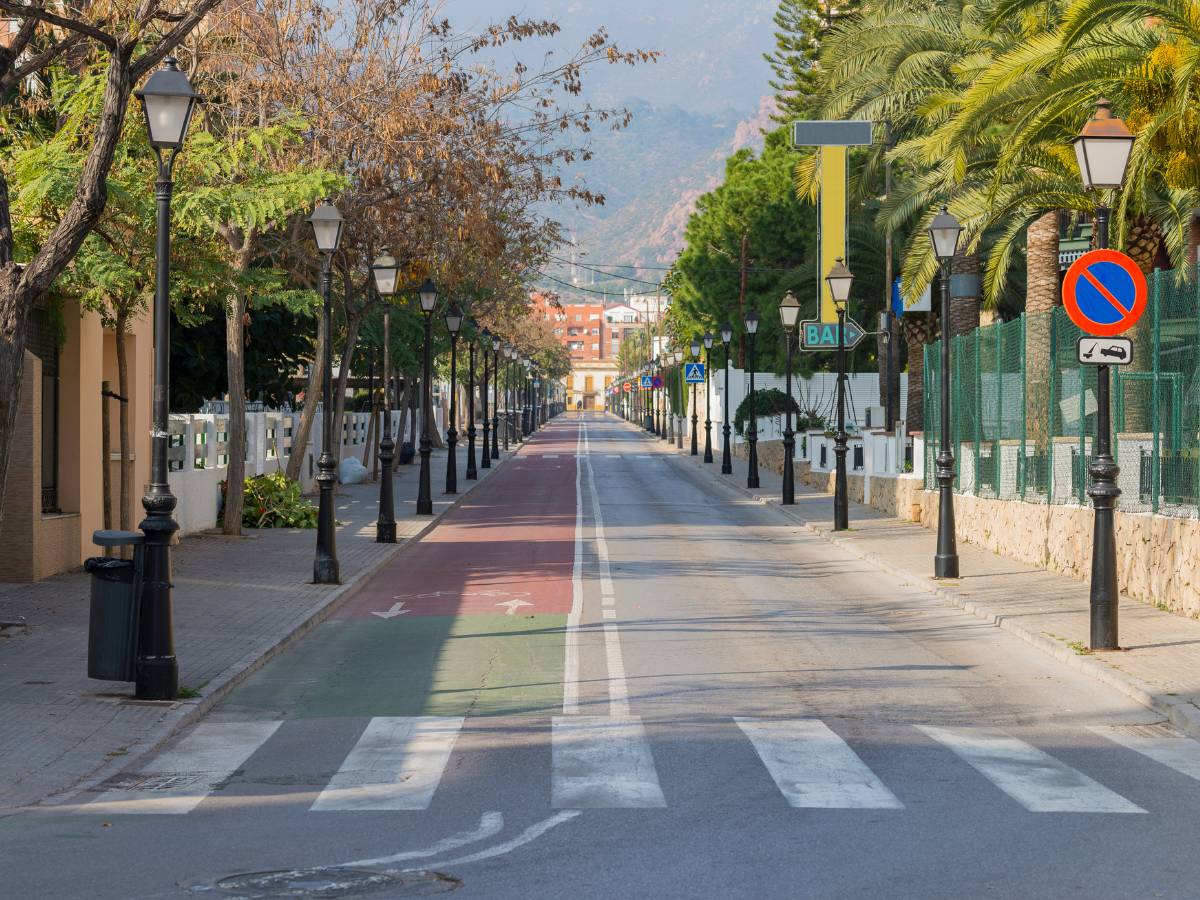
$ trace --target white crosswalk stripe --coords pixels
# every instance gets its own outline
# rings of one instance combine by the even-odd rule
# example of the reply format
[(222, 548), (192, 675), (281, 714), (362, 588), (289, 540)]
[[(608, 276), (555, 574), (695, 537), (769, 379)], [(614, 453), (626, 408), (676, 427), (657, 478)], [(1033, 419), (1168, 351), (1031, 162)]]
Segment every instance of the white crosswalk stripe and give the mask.
[(638, 716), (561, 716), (554, 718), (552, 728), (552, 806), (563, 809), (665, 807), (666, 802), (660, 786), (643, 724)]
[(429, 807), (464, 721), (463, 717), (397, 717), (372, 719), (341, 767), (312, 805), (312, 811), (423, 810)]
[(1169, 731), (1162, 726), (1092, 726), (1090, 730), (1196, 780), (1200, 780), (1200, 742)]
[[(149, 759), (148, 765), (111, 783), (99, 796), (72, 807), (79, 812), (109, 814), (185, 814), (193, 811), (257, 755), (252, 771), (232, 785), (258, 784), (258, 772), (287, 774), (296, 762), (294, 740), (272, 741), (282, 722), (201, 723), (170, 749)], [(464, 716), (373, 717), (357, 732), (352, 746), (309, 807), (310, 811), (419, 811), (429, 809), (443, 781), (462, 729), (469, 726)], [(640, 716), (621, 714), (608, 716), (566, 715), (552, 718), (547, 736), (544, 722), (528, 726), (549, 738), (551, 770), (547, 775), (554, 809), (631, 809), (667, 807), (647, 732)], [(737, 717), (727, 727), (737, 726), (764, 766), (752, 775), (765, 787), (767, 774), (790, 806), (803, 809), (904, 810), (905, 805), (847, 742), (820, 719)], [(1142, 813), (1146, 810), (1046, 752), (1003, 731), (991, 728), (914, 726), (952, 752), (1001, 791), (1031, 812)], [(1095, 726), (1089, 730), (1200, 782), (1200, 743), (1156, 726)], [(226, 787), (227, 797), (241, 795)]]
[(183, 814), (191, 812), (219, 785), (228, 778), (275, 733), (281, 723), (277, 721), (264, 722), (204, 723), (197, 726), (175, 746), (154, 758), (148, 771), (128, 780), (125, 785), (108, 790), (91, 802), (79, 807), (82, 812), (108, 814)]
[(1143, 809), (1083, 774), (1042, 751), (997, 729), (981, 728), (943, 728), (928, 726), (917, 726), (922, 732), (952, 751), (1010, 797), (1032, 812), (1117, 813), (1145, 813)]
[(781, 720), (736, 718), (737, 724), (749, 739), (771, 776), (790, 805), (799, 808), (852, 809), (902, 809), (903, 805), (838, 735), (820, 721), (812, 719)]

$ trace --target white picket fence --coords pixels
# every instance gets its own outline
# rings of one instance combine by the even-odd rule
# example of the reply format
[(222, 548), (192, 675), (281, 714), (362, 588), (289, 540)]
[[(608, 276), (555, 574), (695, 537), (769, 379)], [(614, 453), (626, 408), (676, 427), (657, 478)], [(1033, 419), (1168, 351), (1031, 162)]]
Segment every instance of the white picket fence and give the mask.
[[(175, 513), (182, 535), (212, 528), (216, 525), (221, 495), (220, 483), (226, 478), (228, 463), (228, 415), (209, 414), (171, 415), (168, 457), (170, 487), (178, 501)], [(300, 420), (300, 412), (265, 411), (246, 414), (246, 477), (285, 470), (294, 451), (304, 453), (299, 478), (306, 493), (314, 490), (322, 431), (322, 412), (318, 410), (306, 446), (297, 449), (293, 442)], [(356, 456), (361, 459), (366, 448), (370, 414), (349, 412), (343, 416), (338, 457)], [(444, 431), (442, 410), (435, 405), (433, 410), (434, 424), (439, 433)], [(398, 433), (402, 412), (393, 410), (391, 421), (393, 436)]]

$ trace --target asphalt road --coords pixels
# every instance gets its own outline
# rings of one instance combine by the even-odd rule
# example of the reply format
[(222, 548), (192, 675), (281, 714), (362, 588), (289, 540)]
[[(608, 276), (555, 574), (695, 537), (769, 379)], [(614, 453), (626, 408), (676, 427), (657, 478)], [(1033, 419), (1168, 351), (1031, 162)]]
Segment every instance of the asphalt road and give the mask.
[(1165, 729), (1156, 715), (997, 630), (899, 583), (718, 484), (627, 424), (594, 413), (554, 420), (418, 546), (401, 556), (331, 619), (243, 684), (209, 718), (100, 788), (0, 820), (3, 896), (16, 898), (401, 897), (443, 893), (482, 898), (736, 897), (1007, 898), (1196, 897), (1200, 886), (1193, 836), (1200, 824), (1200, 745)]

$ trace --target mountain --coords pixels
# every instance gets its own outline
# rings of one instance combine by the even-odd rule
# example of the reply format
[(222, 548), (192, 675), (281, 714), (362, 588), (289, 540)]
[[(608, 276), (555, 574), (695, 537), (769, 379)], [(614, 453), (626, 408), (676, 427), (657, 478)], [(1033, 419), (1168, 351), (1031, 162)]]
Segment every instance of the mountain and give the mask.
[[(668, 266), (683, 245), (684, 228), (698, 198), (721, 183), (726, 158), (741, 148), (762, 149), (763, 129), (772, 127), (773, 99), (763, 98), (752, 115), (742, 116), (732, 109), (719, 114), (690, 111), (675, 105), (657, 106), (638, 100), (624, 104), (634, 116), (628, 128), (596, 134), (592, 143), (593, 158), (564, 173), (565, 180), (577, 180), (605, 196), (604, 205), (577, 209), (560, 206), (546, 212), (564, 225), (564, 233), (574, 237), (574, 268), (569, 247), (559, 254), (562, 261), (545, 271), (554, 278), (594, 290), (648, 289), (651, 285), (608, 277), (587, 267), (628, 275), (653, 282), (663, 274), (655, 268), (639, 271), (612, 268), (617, 265)], [(566, 290), (547, 279), (546, 286)]]

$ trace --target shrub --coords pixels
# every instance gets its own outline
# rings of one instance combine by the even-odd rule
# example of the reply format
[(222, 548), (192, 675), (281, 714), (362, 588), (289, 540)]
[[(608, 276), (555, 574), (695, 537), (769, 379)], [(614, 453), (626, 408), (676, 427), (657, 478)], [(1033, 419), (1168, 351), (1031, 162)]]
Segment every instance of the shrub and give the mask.
[(293, 528), (316, 528), (318, 511), (312, 504), (302, 498), (300, 484), (287, 478), (283, 471), (245, 479), (244, 486), (243, 527), (254, 528), (286, 527)]
[[(753, 392), (756, 417), (782, 416), (786, 413), (788, 406), (788, 397), (786, 393), (774, 388), (757, 390)], [(751, 394), (748, 394), (737, 408), (735, 413), (734, 424), (735, 431), (739, 434), (743, 434), (749, 415)], [(793, 415), (798, 419), (800, 415), (800, 410), (793, 396), (790, 402)]]

